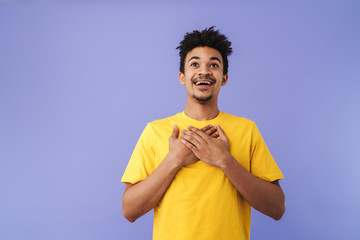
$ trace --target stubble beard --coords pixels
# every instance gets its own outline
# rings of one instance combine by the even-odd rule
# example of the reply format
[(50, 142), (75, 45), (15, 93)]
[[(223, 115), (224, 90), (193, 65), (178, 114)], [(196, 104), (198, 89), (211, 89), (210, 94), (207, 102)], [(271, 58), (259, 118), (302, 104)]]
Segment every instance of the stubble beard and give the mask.
[[(205, 104), (212, 99), (213, 94), (212, 93), (208, 96), (204, 97), (195, 96), (197, 95), (193, 94), (193, 98), (194, 98), (201, 104)], [(212, 84), (215, 84), (216, 83), (216, 79), (211, 77), (208, 75), (204, 76), (199, 76), (199, 77), (192, 80), (193, 85), (194, 83), (197, 79), (202, 79), (211, 80)]]
[(204, 104), (206, 103), (212, 99), (212, 94), (208, 95), (210, 96), (204, 97), (202, 97), (196, 96), (194, 93), (193, 98), (195, 98), (200, 104)]

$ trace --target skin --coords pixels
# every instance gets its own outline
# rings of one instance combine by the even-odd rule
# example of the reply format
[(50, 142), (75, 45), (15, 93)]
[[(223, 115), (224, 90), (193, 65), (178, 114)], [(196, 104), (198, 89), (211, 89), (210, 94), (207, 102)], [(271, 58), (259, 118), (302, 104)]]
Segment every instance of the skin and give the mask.
[[(187, 103), (184, 111), (187, 116), (200, 121), (213, 119), (219, 114), (218, 103), (218, 97), (221, 87), (226, 85), (228, 78), (228, 74), (223, 74), (223, 60), (220, 53), (216, 50), (208, 47), (198, 47), (188, 52), (188, 53), (185, 59), (184, 73), (180, 72), (179, 77), (180, 83), (185, 86), (187, 93)], [(211, 85), (206, 89), (201, 89), (192, 82), (201, 76), (215, 79), (216, 83)], [(205, 102), (200, 102), (194, 98), (194, 95), (200, 98), (206, 98), (212, 95), (211, 99)]]
[[(194, 163), (199, 160), (192, 151), (185, 146), (178, 137), (179, 135), (179, 130), (177, 126), (174, 126), (172, 134), (169, 139), (169, 152), (159, 166), (144, 180), (135, 184), (126, 183), (126, 186), (122, 201), (123, 211), (123, 215), (126, 217), (128, 221), (133, 222), (140, 217), (154, 208), (162, 197), (178, 171), (183, 167)], [(210, 137), (217, 138), (219, 135), (215, 127), (208, 125), (202, 129), (198, 130)]]
[[(276, 220), (280, 220), (285, 211), (285, 196), (278, 182), (268, 182), (258, 178), (251, 174), (243, 167), (236, 160), (229, 152), (229, 141), (221, 127), (219, 126), (214, 127), (210, 126), (200, 129), (189, 126), (188, 130), (183, 130), (180, 135), (180, 139), (178, 139), (179, 133), (177, 126), (174, 126), (173, 132), (169, 139), (169, 152), (162, 162), (155, 171), (144, 180), (135, 184), (126, 183), (126, 187), (123, 198), (123, 214), (131, 223), (149, 211), (154, 208), (166, 191), (178, 171), (183, 167), (194, 163), (200, 159), (206, 163), (222, 170), (226, 175), (237, 190), (252, 207)], [(198, 47), (188, 52), (185, 60), (184, 73), (179, 73), (180, 84), (184, 85), (187, 92), (187, 103), (184, 111), (187, 116), (200, 121), (213, 119), (219, 114), (218, 103), (218, 97), (221, 87), (226, 85), (228, 78), (228, 74), (223, 74), (223, 60), (220, 53), (215, 49), (207, 47)], [(199, 86), (193, 83), (198, 81), (207, 81), (212, 83), (211, 85)]]

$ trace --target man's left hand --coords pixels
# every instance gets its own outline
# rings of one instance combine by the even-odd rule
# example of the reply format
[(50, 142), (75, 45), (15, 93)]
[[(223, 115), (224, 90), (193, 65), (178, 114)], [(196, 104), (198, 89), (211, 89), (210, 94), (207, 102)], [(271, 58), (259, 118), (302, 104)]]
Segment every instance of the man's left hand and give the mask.
[(199, 129), (194, 127), (189, 126), (187, 130), (183, 129), (180, 135), (183, 144), (191, 150), (199, 159), (208, 164), (216, 167), (220, 167), (225, 159), (229, 157), (230, 154), (229, 149), (229, 141), (223, 130), (222, 130), (220, 126), (216, 127), (219, 134), (219, 139), (211, 137)]

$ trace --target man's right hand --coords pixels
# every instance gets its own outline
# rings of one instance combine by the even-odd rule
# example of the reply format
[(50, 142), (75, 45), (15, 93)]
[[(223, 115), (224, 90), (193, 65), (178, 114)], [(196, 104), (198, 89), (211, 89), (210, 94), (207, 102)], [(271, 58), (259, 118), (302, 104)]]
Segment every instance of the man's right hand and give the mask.
[[(187, 148), (181, 141), (178, 137), (179, 135), (179, 131), (178, 126), (174, 125), (172, 134), (171, 135), (169, 139), (169, 153), (168, 153), (175, 162), (176, 160), (176, 165), (183, 167), (194, 163), (198, 161), (199, 160), (192, 151)], [(216, 129), (216, 128), (211, 125), (208, 125), (201, 129), (201, 130), (210, 136), (216, 138), (220, 135), (219, 134)]]
[[(177, 172), (182, 167), (197, 162), (198, 160), (191, 150), (190, 150), (178, 139), (179, 131), (178, 127), (175, 125), (173, 131), (169, 139), (169, 152), (168, 154), (159, 165), (148, 177), (141, 181), (134, 184), (132, 183), (127, 183), (123, 198), (123, 215), (131, 222), (132, 222), (152, 209), (157, 205), (171, 183)], [(210, 125), (200, 129), (210, 136), (217, 138), (219, 134), (216, 129)]]

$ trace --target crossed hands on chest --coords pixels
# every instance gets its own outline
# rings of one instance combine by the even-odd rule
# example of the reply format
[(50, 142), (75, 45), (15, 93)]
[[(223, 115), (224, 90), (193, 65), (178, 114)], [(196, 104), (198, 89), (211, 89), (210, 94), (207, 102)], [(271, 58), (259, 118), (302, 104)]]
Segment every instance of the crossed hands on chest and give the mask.
[(175, 124), (172, 134), (169, 139), (169, 154), (172, 155), (176, 162), (176, 164), (182, 167), (192, 164), (196, 162), (200, 159), (204, 162), (211, 165), (216, 167), (220, 167), (222, 160), (228, 156), (229, 152), (229, 141), (224, 132), (220, 126), (216, 126), (208, 125), (201, 129), (189, 126), (187, 131), (184, 129), (181, 131), (180, 138), (178, 138), (179, 134), (179, 129)]
[(218, 134), (220, 138), (215, 138), (208, 135), (199, 129), (189, 126), (187, 130), (183, 129), (180, 135), (181, 140), (184, 145), (190, 150), (200, 159), (204, 162), (210, 165), (220, 168), (224, 160), (230, 156), (229, 147), (229, 140), (222, 129), (219, 125), (215, 127)]

